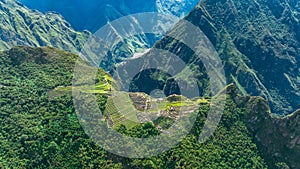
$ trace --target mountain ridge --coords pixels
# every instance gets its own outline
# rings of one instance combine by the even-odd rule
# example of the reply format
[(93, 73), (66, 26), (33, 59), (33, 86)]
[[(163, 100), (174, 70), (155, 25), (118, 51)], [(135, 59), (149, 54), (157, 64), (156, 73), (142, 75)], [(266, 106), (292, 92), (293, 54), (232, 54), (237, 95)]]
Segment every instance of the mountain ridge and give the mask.
[(17, 1), (0, 0), (0, 14), (1, 16), (0, 21), (1, 25), (0, 48), (2, 50), (8, 49), (16, 45), (31, 46), (35, 47), (42, 46), (51, 46), (55, 47), (69, 51), (76, 52), (81, 49), (81, 48), (87, 39), (90, 35), (90, 33), (86, 31), (82, 32), (76, 32), (67, 21), (64, 20), (60, 14), (56, 13), (51, 13), (43, 14), (37, 11), (30, 10), (23, 5)]
[[(268, 124), (268, 119), (274, 119), (270, 115), (270, 110), (267, 104), (261, 97), (239, 96), (237, 88), (233, 85), (229, 85), (226, 90), (228, 98), (224, 114), (214, 135), (204, 144), (200, 144), (197, 139), (207, 116), (209, 104), (202, 101), (195, 125), (190, 134), (177, 146), (161, 155), (147, 159), (129, 159), (110, 154), (97, 145), (85, 134), (78, 121), (73, 105), (72, 99), (68, 93), (49, 97), (47, 93), (49, 89), (54, 89), (59, 86), (71, 86), (73, 68), (78, 56), (64, 51), (48, 47), (39, 48), (23, 47), (14, 47), (10, 51), (0, 52), (0, 67), (5, 68), (1, 77), (0, 85), (1, 95), (0, 105), (1, 124), (4, 126), (0, 128), (1, 157), (0, 162), (0, 167), (38, 167), (42, 168), (73, 167), (106, 167), (125, 168), (129, 166), (133, 168), (149, 167), (170, 168), (177, 168), (174, 166), (183, 166), (223, 167), (239, 168), (255, 166), (259, 168), (266, 168), (265, 159), (270, 168), (278, 164), (292, 167), (297, 166), (296, 155), (287, 153), (287, 158), (275, 157), (269, 155), (275, 151), (288, 149), (284, 147), (273, 147), (267, 144), (266, 148), (270, 148), (265, 155), (259, 154), (256, 144), (265, 143), (258, 139), (255, 135), (260, 132), (271, 140), (276, 137), (268, 134), (267, 130), (273, 130), (271, 125), (267, 125), (265, 130), (261, 130), (261, 126)], [(151, 123), (145, 123), (131, 129), (121, 126), (115, 130), (122, 133), (136, 137), (160, 133)], [(96, 94), (101, 110), (106, 98), (105, 94)], [(104, 84), (106, 83), (103, 75), (100, 71), (99, 81)], [(160, 125), (168, 126), (169, 122), (161, 118)], [(296, 153), (297, 147), (291, 147)], [(171, 163), (168, 158), (175, 158)], [(201, 159), (208, 155), (209, 159)], [(196, 158), (198, 153), (202, 158)], [(290, 130), (297, 129), (296, 125)], [(271, 156), (271, 160), (265, 157)], [(55, 66), (60, 67), (58, 71)], [(191, 155), (186, 157), (187, 153)], [(256, 140), (255, 144), (252, 139)]]
[(33, 9), (37, 9), (43, 12), (52, 11), (56, 11), (61, 13), (72, 25), (76, 30), (88, 30), (94, 33), (108, 22), (119, 18), (125, 16), (132, 14), (147, 12), (156, 12), (164, 14), (171, 14), (181, 18), (187, 14), (197, 4), (198, 0), (193, 0), (189, 1), (183, 0), (167, 0), (163, 1), (159, 0), (150, 0), (146, 3), (141, 0), (132, 1), (128, 0), (117, 0), (113, 1), (107, 0), (102, 0), (98, 1), (92, 0), (83, 1), (77, 0), (73, 1), (67, 0), (62, 0), (54, 4), (50, 1), (46, 0), (38, 2), (34, 2), (29, 0), (19, 0), (24, 4)]
[[(288, 114), (293, 112), (300, 107), (299, 79), (300, 75), (299, 65), (300, 43), (298, 36), (300, 28), (300, 25), (293, 15), (299, 15), (298, 9), (291, 7), (288, 2), (277, 1), (271, 2), (262, 0), (258, 1), (232, 0), (224, 0), (216, 2), (209, 0), (205, 0), (200, 2), (197, 6), (185, 19), (201, 29), (214, 46), (223, 62), (226, 76), (229, 84), (234, 82), (244, 95), (250, 94), (256, 96), (260, 95), (267, 99), (273, 111), (278, 114)], [(185, 45), (169, 37), (166, 37), (155, 43), (154, 48), (166, 50), (180, 57), (189, 65), (199, 66), (199, 71), (205, 74), (205, 70), (203, 64), (196, 59), (194, 53)], [(270, 4), (287, 6), (281, 16), (276, 13), (277, 19), (273, 13), (278, 10)], [(204, 76), (198, 76), (202, 73), (198, 73), (197, 78), (202, 80), (199, 81), (201, 88), (209, 88), (209, 84), (204, 81), (208, 78)], [(189, 30), (179, 22), (171, 32), (182, 31)], [(204, 90), (201, 94), (208, 93)]]

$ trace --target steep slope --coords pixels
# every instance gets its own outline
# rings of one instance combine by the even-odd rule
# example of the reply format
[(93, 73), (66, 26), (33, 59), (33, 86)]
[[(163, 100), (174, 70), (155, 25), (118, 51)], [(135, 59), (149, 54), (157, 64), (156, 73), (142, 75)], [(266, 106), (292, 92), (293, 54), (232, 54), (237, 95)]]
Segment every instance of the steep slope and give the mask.
[(21, 4), (17, 2), (8, 0), (1, 0), (0, 3), (0, 50), (5, 50), (17, 45), (31, 46), (35, 47), (40, 46), (51, 46), (70, 51), (74, 52), (79, 50), (83, 45), (90, 34), (89, 32), (77, 32), (73, 30), (69, 23), (62, 18), (62, 16), (56, 13), (51, 13), (43, 14), (37, 11), (30, 10)]
[(198, 0), (169, 0), (165, 1), (159, 0), (150, 0), (146, 1), (142, 0), (134, 0), (136, 1), (128, 0), (88, 0), (84, 1), (78, 0), (63, 0), (55, 1), (55, 3), (51, 0), (34, 1), (30, 0), (18, 0), (30, 8), (39, 10), (43, 12), (54, 11), (61, 13), (72, 25), (75, 29), (80, 30), (84, 30), (86, 29), (92, 32), (96, 31), (107, 23), (107, 21), (111, 21), (130, 14), (145, 12), (151, 12), (170, 13), (176, 16), (181, 17), (185, 16), (189, 12), (196, 6)]
[[(95, 144), (90, 141), (83, 131), (78, 121), (74, 112), (70, 95), (63, 94), (59, 97), (49, 97), (47, 92), (55, 87), (71, 85), (73, 68), (78, 56), (73, 54), (49, 47), (45, 48), (15, 47), (8, 51), (0, 52), (1, 81), (0, 88), (0, 119), (1, 123), (0, 132), (0, 168), (88, 168), (89, 165), (94, 165), (96, 169), (105, 166), (109, 168), (115, 168), (119, 165), (113, 164), (111, 160), (107, 160), (107, 153), (100, 148), (94, 149)], [(92, 153), (92, 156), (84, 155), (87, 152)], [(93, 157), (93, 162), (85, 159)]]
[[(138, 19), (132, 16), (125, 19), (129, 21), (121, 23), (121, 27), (119, 24), (113, 25), (110, 24), (113, 21), (127, 15), (139, 13), (152, 12), (157, 12), (161, 14), (170, 14), (182, 18), (197, 5), (198, 0), (186, 1), (188, 0), (175, 0), (177, 1), (169, 0), (165, 1), (157, 0), (152, 0), (148, 1), (138, 0), (134, 1), (130, 0), (89, 0), (85, 1), (79, 0), (60, 0), (55, 3), (51, 0), (36, 1), (28, 0), (19, 0), (32, 9), (37, 9), (43, 12), (55, 11), (61, 13), (71, 24), (76, 30), (88, 30), (94, 33), (104, 26), (109, 24), (111, 32), (107, 33), (109, 35), (116, 35), (116, 37), (124, 33), (123, 30), (127, 31), (126, 35), (138, 30), (139, 34), (134, 36), (128, 37), (115, 45), (105, 57), (110, 59), (104, 64), (99, 65), (109, 71), (117, 63), (119, 63), (133, 56), (134, 53), (142, 52), (152, 47), (154, 43), (162, 37), (161, 35), (153, 34), (148, 32), (144, 33), (145, 30), (140, 28), (144, 28), (148, 26), (141, 26), (141, 24), (136, 22)], [(167, 30), (171, 29), (178, 19), (175, 19), (168, 25), (159, 24)], [(149, 21), (149, 25), (156, 25), (154, 21)], [(128, 28), (132, 26), (133, 25), (135, 27), (128, 31)], [(142, 18), (142, 22), (148, 18)], [(115, 36), (111, 36), (110, 38)]]
[(246, 110), (242, 117), (243, 120), (250, 132), (253, 138), (257, 144), (260, 152), (268, 164), (269, 167), (274, 168), (285, 168), (286, 164), (291, 168), (297, 168), (300, 164), (298, 158), (300, 155), (300, 132), (299, 128), (300, 122), (300, 114), (299, 110), (289, 115), (284, 117), (280, 117), (272, 114), (268, 105), (267, 101), (260, 97), (242, 96), (238, 95), (238, 89), (233, 86), (228, 87), (227, 92), (230, 93), (230, 96), (240, 108), (245, 108)]
[[(299, 35), (300, 29), (299, 20), (299, 2), (278, 0), (274, 1), (260, 0), (256, 1), (236, 0), (224, 0), (220, 1), (204, 0), (185, 18), (191, 22), (202, 30), (213, 44), (224, 63), (228, 82), (234, 82), (244, 94), (259, 95), (268, 100), (274, 113), (285, 114), (291, 113), (300, 107), (300, 95), (299, 91), (300, 83), (299, 57), (300, 41)], [(205, 70), (202, 63), (196, 60), (195, 56), (191, 50), (185, 45), (167, 36), (155, 44), (156, 48), (168, 50), (173, 53), (179, 56), (187, 63), (193, 65), (198, 65), (200, 72), (198, 76), (202, 89), (208, 87), (204, 74)], [(181, 22), (171, 31), (180, 34), (177, 39), (182, 39), (182, 36), (189, 36), (188, 28)], [(178, 32), (186, 32), (187, 35), (182, 35)]]
[[(0, 78), (0, 119), (1, 123), (0, 134), (0, 167), (5, 168), (196, 168), (265, 168), (277, 165), (297, 166), (297, 154), (284, 154), (286, 158), (274, 158), (268, 159), (269, 152), (259, 148), (255, 143), (264, 145), (271, 149), (270, 153), (277, 150), (290, 151), (288, 147), (273, 147), (258, 139), (253, 143), (255, 133), (266, 134), (270, 139), (277, 138), (264, 132), (273, 129), (273, 125), (267, 125), (267, 119), (274, 120), (269, 114), (269, 109), (261, 98), (249, 97), (241, 97), (236, 94), (236, 88), (228, 86), (228, 99), (222, 119), (215, 134), (206, 142), (202, 144), (197, 141), (210, 106), (207, 102), (202, 102), (198, 113), (198, 117), (192, 130), (180, 144), (161, 155), (144, 159), (133, 159), (123, 158), (107, 152), (97, 145), (85, 134), (78, 121), (70, 94), (66, 90), (58, 95), (49, 95), (49, 91), (71, 85), (73, 67), (78, 56), (52, 48), (40, 48), (16, 47), (10, 50), (0, 53), (0, 67), (2, 71)], [(134, 127), (130, 129), (121, 125), (117, 130), (124, 134), (135, 137), (149, 137), (160, 133), (151, 121)], [(99, 69), (99, 83), (106, 84), (107, 74)], [(96, 95), (102, 108), (108, 95), (104, 93)], [(294, 127), (289, 127), (291, 132), (283, 132), (288, 137), (300, 135)], [(169, 121), (163, 118), (153, 123), (168, 127)], [(298, 123), (297, 114), (289, 118)], [(290, 147), (293, 151), (298, 152), (298, 142), (295, 147)], [(289, 143), (294, 144), (293, 138)], [(278, 119), (280, 123), (286, 121)], [(114, 140), (107, 140), (108, 144)], [(80, 64), (86, 64), (83, 60)], [(264, 126), (262, 130), (259, 126)]]

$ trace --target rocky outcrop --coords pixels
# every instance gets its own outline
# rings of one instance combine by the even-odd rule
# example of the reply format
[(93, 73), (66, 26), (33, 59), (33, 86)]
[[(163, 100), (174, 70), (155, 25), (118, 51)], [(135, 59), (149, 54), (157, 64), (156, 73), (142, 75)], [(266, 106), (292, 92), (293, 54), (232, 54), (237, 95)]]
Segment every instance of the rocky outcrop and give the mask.
[(267, 102), (262, 97), (242, 96), (235, 92), (237, 89), (235, 86), (231, 85), (227, 87), (228, 95), (242, 108), (246, 108), (245, 114), (243, 114), (243, 120), (259, 148), (260, 153), (262, 154), (268, 164), (268, 167), (275, 168), (277, 162), (283, 162), (293, 169), (297, 169), (300, 165), (299, 161), (300, 151), (300, 109), (289, 115), (284, 117), (280, 117), (272, 114)]
[(69, 21), (76, 30), (88, 30), (92, 32), (96, 31), (109, 22), (107, 21), (112, 21), (121, 17), (132, 14), (146, 12), (150, 12), (169, 13), (179, 17), (183, 17), (189, 13), (197, 4), (198, 0), (150, 0), (146, 1), (142, 0), (134, 0), (136, 1), (128, 0), (91, 0), (87, 1), (77, 0), (61, 0), (55, 3), (51, 0), (36, 1), (28, 0), (18, 0), (30, 8), (39, 10), (43, 12), (54, 11), (61, 13), (67, 21)]
[[(300, 40), (299, 36), (300, 28), (298, 19), (299, 13), (299, 2), (278, 0), (271, 1), (263, 0), (254, 1), (238, 0), (223, 0), (219, 1), (205, 0), (199, 3), (197, 7), (185, 18), (201, 29), (213, 44), (223, 62), (228, 83), (234, 82), (242, 93), (257, 96), (261, 96), (268, 100), (273, 112), (279, 114), (286, 114), (291, 113), (300, 107), (299, 79), (300, 75), (299, 68)], [(180, 57), (188, 64), (198, 66), (198, 71), (197, 76), (201, 89), (208, 87), (206, 71), (204, 68), (203, 63), (198, 61), (192, 51), (185, 45), (169, 37), (165, 37), (155, 45), (156, 48), (168, 50)], [(173, 30), (173, 32), (183, 32), (189, 29), (179, 23)], [(203, 94), (207, 91), (203, 90)]]
[[(142, 0), (95, 0), (84, 1), (80, 0), (61, 0), (54, 4), (52, 0), (35, 1), (27, 0), (19, 0), (32, 9), (37, 9), (43, 12), (54, 11), (61, 13), (72, 26), (77, 30), (88, 30), (94, 33), (102, 28), (109, 25), (109, 39), (112, 37), (118, 37), (125, 34), (131, 36), (124, 39), (116, 38), (112, 40), (118, 40), (106, 55), (101, 63), (96, 63), (109, 72), (113, 68), (115, 64), (122, 62), (128, 58), (131, 58), (136, 53), (142, 52), (147, 49), (151, 48), (156, 41), (160, 39), (163, 35), (152, 34), (148, 32), (143, 32), (147, 30), (141, 29), (148, 26), (140, 24), (135, 16), (128, 16), (132, 14), (151, 12), (156, 12), (160, 14), (173, 15), (178, 17), (176, 18), (182, 18), (196, 6), (198, 0), (163, 0), (150, 0), (146, 1)], [(123, 23), (115, 25), (111, 22), (127, 15), (125, 24)], [(174, 26), (178, 19), (174, 19), (171, 23), (165, 25), (159, 24), (165, 28), (161, 28), (168, 30)], [(149, 21), (148, 25), (158, 25), (157, 23)], [(97, 50), (99, 48), (98, 44), (103, 42), (99, 42), (94, 46)], [(131, 33), (135, 31), (139, 33), (131, 35)], [(142, 20), (147, 20), (147, 18), (142, 18)], [(94, 53), (98, 56), (98, 52)], [(127, 29), (130, 25), (130, 30)]]

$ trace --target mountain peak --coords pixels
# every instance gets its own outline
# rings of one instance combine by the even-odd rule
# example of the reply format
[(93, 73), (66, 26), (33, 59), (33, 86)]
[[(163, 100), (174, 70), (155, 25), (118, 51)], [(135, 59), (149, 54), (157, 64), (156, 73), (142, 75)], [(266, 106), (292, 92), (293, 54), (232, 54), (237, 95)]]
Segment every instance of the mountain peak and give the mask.
[[(299, 67), (300, 65), (300, 25), (296, 18), (299, 16), (299, 2), (293, 1), (271, 1), (261, 0), (257, 1), (237, 0), (224, 0), (220, 1), (208, 0), (202, 0), (199, 4), (186, 18), (190, 22), (199, 27), (212, 43), (223, 62), (226, 76), (229, 83), (234, 83), (244, 95), (250, 94), (256, 96), (261, 96), (267, 100), (271, 107), (273, 112), (279, 114), (288, 114), (293, 112), (300, 107), (300, 95), (299, 91), (300, 85), (299, 81), (300, 75)], [(165, 36), (161, 41), (157, 42), (155, 46), (169, 51), (185, 59), (191, 64), (195, 64), (199, 66), (201, 72), (205, 73), (205, 69), (202, 63), (197, 60), (189, 51), (186, 47), (175, 40)], [(184, 26), (178, 24), (174, 31), (179, 30), (185, 31)], [(199, 76), (202, 86), (209, 86), (203, 80), (203, 76)]]

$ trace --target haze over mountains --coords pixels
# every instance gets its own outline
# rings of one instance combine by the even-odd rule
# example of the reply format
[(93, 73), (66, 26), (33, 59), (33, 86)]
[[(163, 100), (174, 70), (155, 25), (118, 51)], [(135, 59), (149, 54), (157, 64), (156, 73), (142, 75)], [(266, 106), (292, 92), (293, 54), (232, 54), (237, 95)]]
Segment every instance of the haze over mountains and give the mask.
[[(299, 1), (293, 1), (284, 2), (278, 1), (271, 2), (261, 0), (256, 2), (239, 0), (241, 1), (227, 1), (213, 2), (208, 0), (203, 2), (201, 7), (197, 7), (186, 19), (200, 27), (213, 43), (224, 62), (228, 80), (230, 82), (235, 82), (236, 84), (244, 94), (259, 95), (264, 96), (270, 103), (273, 111), (280, 114), (285, 114), (293, 112), (300, 106), (299, 79), (299, 50), (300, 46), (299, 21)], [(68, 22), (63, 19), (61, 15), (54, 13), (48, 13), (44, 14), (37, 11), (30, 10), (19, 3), (12, 1), (0, 0), (1, 26), (1, 34), (0, 49), (7, 49), (15, 45), (38, 46), (51, 46), (74, 52), (80, 50), (90, 33), (86, 32), (78, 32), (74, 30)], [(150, 43), (154, 43), (155, 38), (150, 41), (146, 40), (145, 35), (138, 37), (133, 37), (130, 42), (131, 44), (138, 41), (142, 42), (140, 46), (125, 45), (124, 49), (125, 53), (112, 49), (119, 58), (119, 62), (129, 57), (139, 49), (143, 49), (151, 47)], [(193, 61), (188, 50), (177, 50), (185, 47), (167, 38), (165, 38), (157, 43), (155, 47), (166, 49), (183, 57), (191, 57), (187, 60)], [(140, 12), (142, 9), (146, 11), (159, 10), (159, 8), (149, 7), (154, 6), (158, 7), (157, 3), (144, 3), (145, 8), (135, 8), (136, 5), (141, 5), (138, 0), (136, 4), (126, 3), (122, 1), (123, 4), (133, 5), (125, 8), (123, 5), (118, 6), (128, 12), (130, 8), (137, 9), (129, 12)], [(207, 83), (202, 80), (203, 88), (207, 88)], [(165, 9), (172, 8), (165, 4)], [(57, 4), (57, 7), (62, 6), (62, 4)], [(225, 13), (221, 15), (218, 13)]]
[[(195, 6), (195, 1), (171, 0), (162, 1), (106, 0), (99, 1), (65, 0), (54, 2), (50, 0), (20, 0), (33, 9), (28, 8), (16, 1), (0, 0), (0, 50), (12, 49), (0, 52), (0, 168), (191, 168), (245, 168), (298, 169), (300, 165), (300, 110), (296, 111), (300, 106), (300, 0), (203, 0), (189, 13), (190, 9)], [(163, 154), (145, 159), (131, 159), (120, 157), (105, 150), (88, 137), (78, 120), (72, 98), (72, 81), (75, 62), (79, 59), (82, 65), (89, 66), (76, 55), (64, 51), (79, 52), (91, 33), (108, 22), (130, 13), (157, 11), (163, 13), (170, 13), (181, 17), (189, 12), (186, 19), (202, 30), (215, 48), (223, 62), (228, 85), (222, 94), (226, 93), (227, 100), (223, 116), (214, 134), (204, 143), (199, 143), (198, 138), (203, 129), (203, 125), (208, 116), (211, 100), (209, 78), (204, 65), (187, 45), (167, 36), (156, 42), (160, 37), (142, 35), (130, 38), (127, 42), (110, 49), (116, 58), (108, 61), (113, 66), (120, 62), (125, 61), (137, 51), (151, 47), (155, 43), (154, 48), (162, 49), (178, 56), (193, 70), (201, 96), (194, 98), (185, 98), (174, 94), (181, 94), (175, 80), (164, 72), (155, 70), (143, 71), (134, 78), (131, 84), (133, 100), (125, 100), (126, 104), (136, 101), (135, 106), (140, 108), (136, 113), (142, 117), (147, 110), (154, 116), (162, 115), (151, 112), (151, 101), (147, 100), (153, 89), (158, 89), (170, 96), (157, 108), (163, 115), (156, 120), (139, 124), (133, 123), (112, 104), (110, 98), (114, 81), (110, 75), (100, 68), (95, 79), (95, 86), (86, 84), (77, 88), (83, 95), (93, 93), (97, 99), (97, 104), (105, 116), (103, 120), (108, 122), (112, 128), (127, 136), (138, 137), (150, 137), (160, 134), (178, 119), (178, 109), (199, 105), (196, 117), (187, 120), (197, 120), (185, 139), (175, 147)], [(168, 34), (174, 33), (177, 39), (192, 38), (193, 32), (188, 32), (189, 28), (181, 20)], [(147, 57), (155, 56), (157, 63), (168, 63), (168, 58), (161, 57), (151, 50), (146, 54), (134, 55), (132, 64)], [(184, 71), (176, 76), (188, 79)], [(183, 102), (177, 102), (176, 98), (184, 98)], [(283, 116), (289, 114), (281, 119), (272, 113)], [(32, 48), (39, 46), (53, 46), (41, 48)], [(33, 47), (13, 47), (17, 45)], [(108, 145), (114, 140), (106, 140)], [(170, 69), (177, 66), (173, 64)]]
[[(0, 50), (8, 49), (16, 45), (35, 46), (33, 47), (44, 46), (51, 46), (76, 53), (80, 51), (91, 34), (89, 31), (93, 32), (97, 30), (108, 22), (130, 14), (142, 12), (156, 12), (176, 15), (182, 17), (190, 11), (196, 4), (198, 0), (188, 1), (151, 1), (147, 2), (139, 0), (137, 1), (128, 1), (124, 0), (116, 1), (105, 0), (101, 1), (89, 0), (91, 1), (72, 1), (66, 0), (54, 2), (45, 0), (41, 1), (21, 1), (33, 9), (29, 9), (17, 1), (0, 0), (1, 6), (0, 10), (1, 16), (1, 33)], [(139, 52), (152, 47), (156, 40), (160, 39), (162, 36), (150, 35), (142, 33), (128, 39), (120, 44), (116, 48), (110, 49), (116, 58), (112, 65), (116, 62), (121, 62), (127, 58), (131, 57), (135, 52)], [(77, 29), (82, 31), (75, 31), (73, 27)], [(44, 12), (43, 14), (39, 10)], [(177, 22), (175, 20), (173, 24)]]
[(190, 12), (197, 4), (198, 0), (146, 0), (148, 1), (140, 0), (84, 0), (86, 1), (78, 0), (42, 0), (38, 1), (32, 0), (18, 0), (30, 8), (39, 10), (43, 12), (54, 11), (61, 13), (68, 22), (77, 30), (88, 30), (92, 32), (96, 31), (103, 26), (109, 21), (112, 21), (121, 17), (124, 16), (136, 13), (151, 12), (168, 13), (182, 18)]
[(62, 16), (56, 13), (51, 13), (43, 14), (40, 12), (31, 10), (27, 8), (23, 5), (17, 2), (8, 0), (1, 0), (0, 3), (0, 50), (8, 49), (16, 45), (35, 46), (51, 46), (69, 51), (75, 52), (81, 48), (90, 34), (89, 32), (78, 32), (74, 30), (68, 22), (64, 20)]
[[(299, 1), (293, 1), (266, 1), (262, 0), (255, 2), (242, 0), (238, 1), (225, 1), (213, 2), (209, 0), (202, 2), (202, 6), (195, 9), (186, 19), (199, 27), (213, 43), (225, 65), (228, 82), (234, 82), (243, 94), (258, 95), (262, 96), (268, 100), (274, 112), (280, 114), (291, 113), (300, 107), (299, 78), (299, 24)], [(28, 9), (21, 4), (12, 1), (8, 4), (6, 0), (1, 0), (2, 30), (0, 45), (1, 49), (7, 49), (15, 45), (42, 46), (52, 46), (62, 49), (75, 52), (81, 49), (90, 34), (89, 32), (76, 32), (58, 13), (42, 13)], [(36, 8), (43, 11), (55, 10), (64, 13), (64, 17), (69, 19), (79, 29), (90, 29), (94, 31), (108, 21), (132, 13), (152, 11), (167, 12), (181, 16), (193, 6), (193, 2), (179, 1), (150, 1), (146, 3), (140, 1), (128, 2), (123, 0), (117, 1), (75, 1), (70, 2), (66, 0), (55, 3), (46, 0), (42, 1), (27, 1), (22, 1), (32, 8)], [(116, 47), (111, 50), (115, 57), (108, 65), (113, 65), (123, 61), (132, 56), (135, 52), (149, 48), (161, 37), (139, 35)], [(194, 62), (191, 51), (178, 49), (185, 49), (184, 45), (179, 44), (169, 38), (165, 38), (157, 43), (155, 47), (165, 49), (186, 58), (185, 62)], [(207, 93), (208, 81), (203, 73), (199, 76), (202, 94)], [(100, 17), (89, 17), (89, 14), (96, 14)], [(199, 66), (201, 71), (206, 71)], [(173, 30), (179, 30), (180, 26)]]

